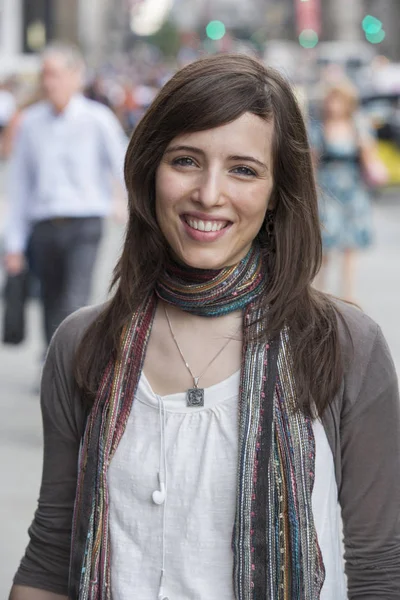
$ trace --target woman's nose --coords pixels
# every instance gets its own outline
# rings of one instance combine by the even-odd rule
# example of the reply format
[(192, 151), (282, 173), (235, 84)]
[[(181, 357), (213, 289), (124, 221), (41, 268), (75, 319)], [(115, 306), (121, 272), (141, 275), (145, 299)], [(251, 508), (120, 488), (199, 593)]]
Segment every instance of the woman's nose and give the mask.
[(202, 176), (198, 183), (198, 186), (194, 195), (194, 200), (199, 203), (208, 208), (222, 203), (224, 195), (223, 188), (223, 179), (219, 173), (211, 172), (205, 172)]

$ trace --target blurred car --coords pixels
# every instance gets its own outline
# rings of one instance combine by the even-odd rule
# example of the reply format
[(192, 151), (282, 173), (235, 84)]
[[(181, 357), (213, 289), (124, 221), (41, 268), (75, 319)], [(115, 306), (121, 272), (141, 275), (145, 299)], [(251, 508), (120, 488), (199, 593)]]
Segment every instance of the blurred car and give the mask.
[(389, 178), (388, 185), (400, 185), (400, 92), (393, 91), (385, 93), (374, 93), (363, 96), (361, 99), (362, 108), (364, 113), (369, 119), (376, 134), (378, 143), (378, 152), (380, 157), (387, 169)]

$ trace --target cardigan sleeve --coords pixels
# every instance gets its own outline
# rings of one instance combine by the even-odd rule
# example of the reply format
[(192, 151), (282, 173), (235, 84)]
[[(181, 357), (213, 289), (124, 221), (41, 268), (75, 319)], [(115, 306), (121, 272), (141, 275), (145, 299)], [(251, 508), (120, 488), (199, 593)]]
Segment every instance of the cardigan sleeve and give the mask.
[(72, 363), (77, 337), (78, 321), (82, 320), (80, 315), (77, 313), (64, 322), (56, 333), (50, 345), (42, 376), (41, 391), (41, 404), (44, 440), (43, 470), (39, 501), (29, 532), (30, 541), (14, 579), (15, 585), (38, 589), (64, 596), (68, 596), (68, 583), (72, 522), (77, 476), (77, 468), (80, 443), (84, 425), (84, 411), (73, 378)]
[[(341, 458), (342, 474), (339, 495), (342, 512), (349, 600), (398, 600), (400, 596), (400, 409), (397, 379), (395, 369), (388, 347), (380, 329), (375, 324), (375, 336), (368, 348), (354, 349), (355, 354), (363, 354), (366, 360), (357, 377), (360, 383), (356, 390), (350, 385), (344, 393), (352, 396), (345, 401), (341, 417)], [(356, 360), (352, 368), (357, 370), (362, 365)]]

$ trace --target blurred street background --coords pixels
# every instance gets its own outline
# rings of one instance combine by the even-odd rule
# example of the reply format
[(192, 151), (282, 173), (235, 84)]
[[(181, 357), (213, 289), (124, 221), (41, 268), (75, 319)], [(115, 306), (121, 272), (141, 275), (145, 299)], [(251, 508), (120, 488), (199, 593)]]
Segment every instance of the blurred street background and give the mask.
[[(295, 86), (307, 120), (320, 118), (322, 85), (347, 77), (357, 91), (363, 115), (376, 136), (378, 153), (388, 175), (384, 184), (374, 185), (371, 191), (373, 216), (372, 221), (373, 244), (358, 255), (354, 278), (354, 301), (380, 324), (389, 343), (398, 371), (400, 367), (400, 280), (399, 276), (400, 230), (400, 0), (223, 0), (9, 0), (1, 0), (0, 10), (0, 236), (3, 232), (7, 199), (8, 160), (13, 148), (7, 132), (13, 116), (39, 98), (38, 77), (41, 50), (54, 39), (79, 45), (88, 66), (85, 89), (85, 95), (111, 107), (128, 137), (160, 88), (178, 68), (205, 54), (221, 52), (241, 52), (256, 56), (282, 71)], [(28, 304), (26, 340), (20, 346), (0, 345), (0, 598), (6, 598), (16, 569), (27, 542), (27, 529), (32, 518), (39, 492), (42, 451), (41, 418), (37, 390), (43, 349), (40, 304), (34, 293)], [(106, 297), (112, 270), (121, 248), (124, 230), (123, 210), (118, 217), (108, 219), (96, 266), (92, 302), (102, 302)], [(340, 295), (340, 260), (334, 256), (325, 287), (330, 292)], [(4, 285), (5, 275), (0, 269), (0, 286)]]

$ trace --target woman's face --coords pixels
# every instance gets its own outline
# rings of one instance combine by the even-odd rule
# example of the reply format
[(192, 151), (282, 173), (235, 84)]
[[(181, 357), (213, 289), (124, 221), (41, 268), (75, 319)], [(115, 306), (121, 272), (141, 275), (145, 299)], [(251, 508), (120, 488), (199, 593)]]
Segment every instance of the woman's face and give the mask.
[(273, 187), (272, 160), (273, 125), (250, 113), (246, 113), (235, 121), (211, 130), (179, 135), (168, 145), (156, 174), (156, 217), (162, 232), (178, 260), (192, 267), (204, 269), (217, 269), (236, 264), (247, 254), (263, 223)]
[(342, 94), (335, 92), (333, 92), (326, 98), (325, 103), (325, 113), (328, 118), (341, 118), (348, 117), (350, 112), (350, 108), (348, 103)]

